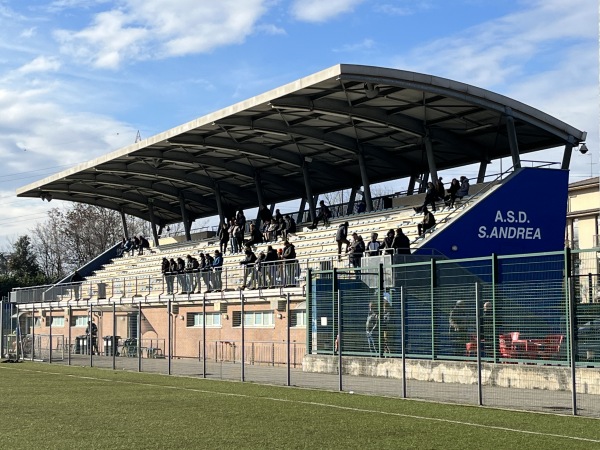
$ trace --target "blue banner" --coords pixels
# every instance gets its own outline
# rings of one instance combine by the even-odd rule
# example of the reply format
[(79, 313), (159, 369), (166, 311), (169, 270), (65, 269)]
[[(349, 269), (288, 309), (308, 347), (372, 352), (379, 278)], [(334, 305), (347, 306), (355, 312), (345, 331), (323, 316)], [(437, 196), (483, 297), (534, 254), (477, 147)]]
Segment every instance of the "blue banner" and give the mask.
[(564, 249), (569, 174), (568, 170), (523, 168), (512, 174), (497, 188), (458, 217), (454, 218), (438, 232), (421, 244), (414, 254), (431, 254), (431, 250), (435, 250), (452, 259), (488, 256), (494, 253), (500, 255), (554, 251)]

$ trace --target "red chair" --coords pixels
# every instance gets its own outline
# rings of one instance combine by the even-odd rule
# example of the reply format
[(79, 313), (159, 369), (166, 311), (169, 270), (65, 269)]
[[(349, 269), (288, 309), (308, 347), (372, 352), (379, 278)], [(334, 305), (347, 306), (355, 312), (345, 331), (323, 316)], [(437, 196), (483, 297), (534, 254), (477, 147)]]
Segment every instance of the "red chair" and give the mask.
[(515, 354), (514, 349), (512, 343), (512, 333), (508, 334), (499, 335), (499, 350), (501, 358), (514, 358)]
[(548, 335), (543, 339), (540, 351), (540, 353), (543, 359), (558, 359), (559, 354), (561, 345), (564, 339), (564, 335)]

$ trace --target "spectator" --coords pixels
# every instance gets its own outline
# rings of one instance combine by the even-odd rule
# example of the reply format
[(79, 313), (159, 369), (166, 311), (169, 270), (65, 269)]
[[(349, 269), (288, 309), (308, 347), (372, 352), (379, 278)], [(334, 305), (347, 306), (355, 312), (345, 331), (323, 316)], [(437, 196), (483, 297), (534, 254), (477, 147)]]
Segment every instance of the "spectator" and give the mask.
[(275, 212), (274, 219), (277, 223), (278, 222), (281, 220), (283, 220), (283, 216), (278, 208), (277, 210), (276, 208)]
[(236, 221), (238, 226), (240, 227), (242, 235), (242, 242), (243, 240), (243, 235), (245, 234), (246, 220), (243, 210), (239, 210), (236, 216)]
[(366, 249), (366, 255), (369, 256), (379, 256), (380, 252), (381, 242), (377, 241), (378, 235), (378, 233), (372, 233), (371, 237), (371, 241), (367, 244)]
[(374, 335), (377, 331), (378, 323), (378, 316), (376, 312), (373, 308), (372, 302), (369, 305), (369, 310), (366, 322), (366, 333), (369, 350), (371, 352), (378, 353), (377, 347)]
[(219, 250), (215, 250), (214, 255), (214, 260), (212, 265), (213, 269), (213, 280), (212, 284), (214, 290), (220, 292), (222, 289), (222, 275), (223, 257)]
[(362, 213), (366, 211), (366, 204), (364, 200), (360, 200), (357, 205), (356, 209), (356, 213)]
[(386, 255), (390, 254), (394, 254), (393, 243), (395, 233), (393, 229), (389, 229), (386, 235), (382, 242), (381, 249), (383, 250), (383, 254)]
[(174, 285), (175, 283), (175, 279), (177, 275), (177, 261), (174, 260), (176, 259), (171, 258), (169, 262), (170, 262), (170, 266), (169, 270), (171, 286), (171, 293), (175, 293)]
[(170, 264), (169, 260), (165, 257), (163, 257), (162, 260), (161, 267), (161, 271), (165, 280), (167, 288), (167, 294), (173, 294), (173, 278), (170, 273)]
[(453, 178), (450, 185), (448, 189), (448, 194), (444, 199), (446, 205), (452, 208), (454, 205), (457, 193), (460, 188), (460, 184), (458, 180), (455, 178)]
[(263, 242), (263, 236), (261, 233), (254, 224), (250, 224), (250, 239), (244, 244), (248, 247), (256, 246), (258, 244)]
[(331, 218), (332, 214), (330, 210), (325, 204), (325, 203), (322, 199), (319, 204), (320, 204), (320, 208), (319, 213), (315, 218), (311, 226), (307, 227), (310, 229), (314, 229), (316, 228), (319, 221), (323, 221), (324, 226), (329, 226), (329, 219)]
[(127, 238), (123, 247), (123, 255), (124, 255), (129, 252), (132, 251), (133, 244), (130, 238)]
[(140, 241), (138, 237), (136, 236), (134, 236), (131, 249), (131, 256), (133, 256), (136, 250), (140, 251)]
[(271, 211), (265, 205), (261, 205), (259, 208), (258, 217), (264, 229), (265, 224), (267, 226), (272, 222), (273, 218)]
[(397, 254), (410, 255), (410, 241), (408, 237), (404, 234), (402, 228), (397, 228), (392, 245), (393, 250)]
[(282, 217), (275, 219), (276, 225), (274, 232), (272, 234), (271, 239), (276, 242), (277, 242), (279, 236), (283, 236), (285, 232), (286, 228), (286, 222), (284, 218)]
[(467, 328), (468, 324), (468, 315), (464, 301), (460, 300), (456, 302), (456, 303), (449, 316), (449, 333), (452, 346), (452, 354), (459, 356), (464, 354), (466, 350), (466, 345), (468, 338), (468, 332)]
[(256, 261), (255, 268), (257, 283), (258, 288), (260, 289), (266, 286), (266, 267), (265, 265), (266, 255), (264, 251), (261, 251), (258, 256)]
[(297, 265), (296, 257), (295, 246), (286, 240), (284, 243), (284, 248), (282, 253), (282, 257), (284, 264), (284, 273), (285, 275), (284, 286), (288, 287), (296, 285), (295, 280)]
[(139, 250), (138, 255), (143, 255), (144, 249), (148, 249), (150, 248), (150, 244), (149, 242), (144, 236), (140, 235), (139, 238)]
[(236, 243), (237, 250), (236, 253), (237, 253), (241, 252), (244, 246), (244, 229), (245, 225), (242, 226), (236, 219), (236, 226), (234, 232), (234, 236)]
[(71, 284), (72, 283), (75, 295), (75, 300), (79, 300), (80, 299), (81, 289), (81, 284), (83, 280), (83, 278), (79, 272), (75, 271), (70, 280)]
[(434, 227), (436, 221), (434, 215), (424, 206), (423, 211), (424, 216), (421, 223), (417, 224), (418, 232), (419, 236), (424, 236), (425, 231)]
[(230, 239), (230, 224), (224, 221), (221, 226), (219, 230), (219, 243), (220, 253), (225, 254), (227, 249), (228, 243)]
[(457, 198), (461, 199), (469, 194), (469, 187), (470, 189), (469, 181), (465, 176), (461, 176), (460, 179), (460, 187), (456, 194)]
[(282, 234), (282, 237), (284, 241), (289, 239), (289, 235), (292, 234), (296, 233), (297, 229), (297, 226), (295, 220), (288, 214), (284, 216), (285, 226), (285, 230)]
[(278, 255), (276, 250), (270, 245), (267, 248), (266, 256), (264, 262), (265, 267), (266, 265), (266, 272), (267, 284), (269, 288), (273, 287), (274, 283), (276, 279), (276, 271), (278, 263)]
[(246, 247), (245, 252), (245, 258), (240, 262), (244, 267), (244, 277), (243, 284), (240, 289), (244, 289), (252, 285), (251, 290), (253, 287), (255, 280), (254, 266), (257, 260), (257, 256), (255, 255), (250, 247)]
[(435, 202), (437, 198), (437, 193), (434, 186), (432, 182), (428, 182), (424, 202), (422, 206), (414, 208), (415, 212), (419, 213), (425, 210), (428, 204), (431, 204), (433, 212), (437, 210), (436, 209)]
[(213, 271), (214, 258), (209, 253), (205, 253), (205, 265), (202, 274), (207, 289), (206, 292), (212, 292), (214, 289), (213, 282), (212, 284), (213, 279), (212, 275)]
[(236, 220), (234, 217), (230, 222), (229, 230), (228, 230), (230, 238), (230, 254), (234, 254), (238, 253), (239, 249), (238, 246), (238, 242), (236, 238), (237, 224)]
[(178, 281), (180, 289), (179, 293), (184, 294), (188, 292), (187, 281), (185, 270), (185, 262), (182, 257), (178, 257), (176, 261), (177, 263), (176, 269)]
[(440, 176), (437, 181), (434, 184), (435, 191), (436, 197), (439, 200), (443, 200), (446, 194), (442, 176), (441, 178)]
[[(361, 266), (361, 262), (365, 249), (365, 245), (362, 236), (359, 236), (356, 232), (352, 234), (353, 239), (347, 251), (349, 254), (349, 262), (351, 267), (360, 268)], [(360, 275), (360, 271), (356, 271), (355, 275), (358, 279)]]
[(127, 240), (124, 236), (122, 239), (122, 241), (116, 251), (117, 256), (120, 257), (124, 254), (126, 248)]
[(199, 268), (199, 264), (197, 259), (188, 254), (186, 258), (186, 272), (187, 284), (190, 293), (194, 293), (198, 285), (198, 281), (196, 277), (196, 273)]
[(88, 325), (86, 328), (85, 332), (88, 337), (88, 341), (90, 350), (92, 354), (99, 355), (98, 342), (98, 328), (96, 324), (91, 320), (90, 322), (88, 319)]
[(345, 244), (346, 246), (346, 251), (347, 253), (350, 243), (347, 238), (349, 224), (347, 221), (339, 225), (336, 235), (336, 240), (338, 248), (338, 260), (342, 259), (341, 258), (341, 253), (342, 245)]

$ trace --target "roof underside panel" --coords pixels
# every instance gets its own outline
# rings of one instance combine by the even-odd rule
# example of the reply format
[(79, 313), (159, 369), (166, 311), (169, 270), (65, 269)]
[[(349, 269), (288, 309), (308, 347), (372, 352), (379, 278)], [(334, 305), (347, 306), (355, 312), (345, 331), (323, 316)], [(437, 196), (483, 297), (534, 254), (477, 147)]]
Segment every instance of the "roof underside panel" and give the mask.
[(257, 207), (259, 185), (266, 202), (271, 203), (306, 197), (303, 169), (306, 165), (313, 194), (363, 186), (358, 155), (364, 156), (369, 182), (376, 183), (429, 172), (424, 140), (431, 139), (437, 170), (510, 156), (506, 124), (508, 115), (514, 118), (520, 154), (585, 141), (585, 133), (526, 105), (494, 93), (453, 81), (415, 73), (375, 67), (339, 65), (207, 116), (20, 189), (17, 195), (25, 197), (46, 197), (99, 205), (147, 219), (151, 202), (157, 222), (164, 225), (182, 220), (181, 201), (192, 219), (217, 215), (215, 191), (217, 187), (227, 211)]

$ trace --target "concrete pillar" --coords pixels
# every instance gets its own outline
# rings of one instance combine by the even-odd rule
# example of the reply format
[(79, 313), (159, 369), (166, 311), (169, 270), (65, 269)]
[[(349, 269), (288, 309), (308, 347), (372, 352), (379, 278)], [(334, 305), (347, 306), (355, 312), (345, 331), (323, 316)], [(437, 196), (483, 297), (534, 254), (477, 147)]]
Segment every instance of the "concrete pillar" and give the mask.
[(310, 181), (310, 177), (309, 172), (308, 163), (305, 161), (302, 167), (305, 187), (306, 193), (306, 198), (309, 203), (309, 208), (311, 219), (311, 221), (314, 221), (316, 217), (315, 201), (313, 197), (312, 188)]

